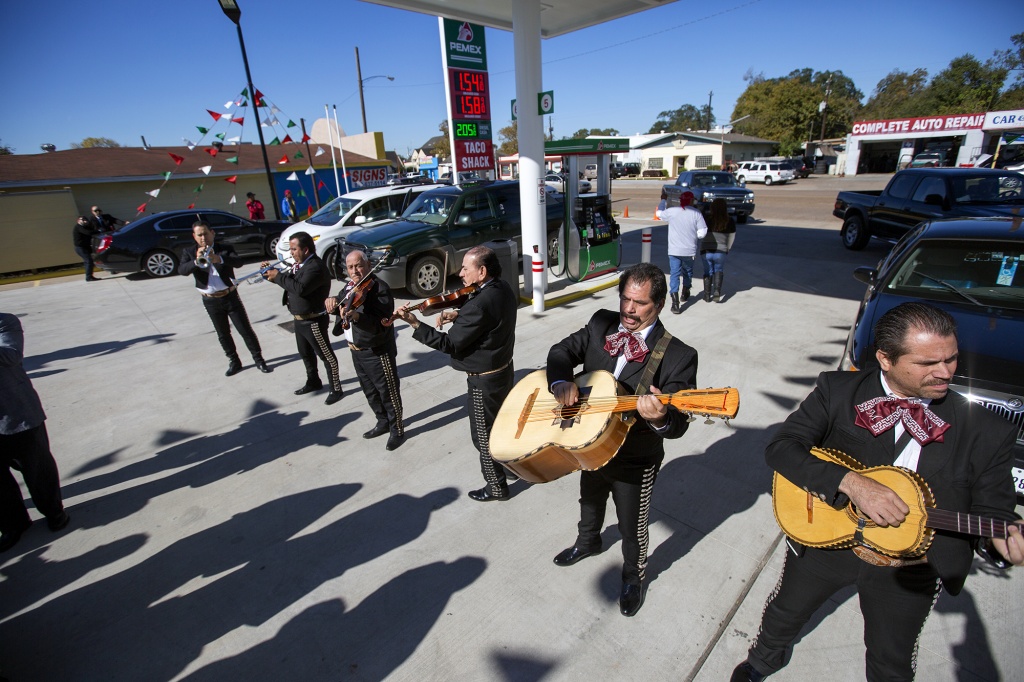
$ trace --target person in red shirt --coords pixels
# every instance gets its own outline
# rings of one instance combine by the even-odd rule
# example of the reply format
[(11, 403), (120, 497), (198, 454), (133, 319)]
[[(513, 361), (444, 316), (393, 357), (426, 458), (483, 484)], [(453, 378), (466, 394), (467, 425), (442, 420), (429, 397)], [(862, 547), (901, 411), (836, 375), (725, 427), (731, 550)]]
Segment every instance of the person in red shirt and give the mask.
[(246, 195), (248, 199), (246, 205), (249, 211), (251, 220), (261, 220), (265, 219), (264, 205), (255, 197), (254, 192), (250, 192)]

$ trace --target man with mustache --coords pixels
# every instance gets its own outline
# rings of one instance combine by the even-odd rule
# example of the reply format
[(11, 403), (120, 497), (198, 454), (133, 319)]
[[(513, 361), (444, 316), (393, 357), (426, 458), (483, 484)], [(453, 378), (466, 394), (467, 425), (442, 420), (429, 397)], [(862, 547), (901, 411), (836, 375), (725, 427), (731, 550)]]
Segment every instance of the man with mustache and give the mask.
[[(929, 484), (939, 508), (1013, 521), (1015, 498), (1011, 470), (1015, 427), (991, 412), (948, 389), (958, 358), (955, 320), (945, 311), (922, 303), (908, 301), (888, 311), (877, 321), (874, 333), (880, 370), (821, 373), (814, 390), (774, 435), (766, 451), (766, 463), (791, 482), (839, 510), (851, 502), (878, 527), (900, 526), (911, 509), (891, 488), (840, 465), (818, 459), (808, 451), (815, 446), (839, 450), (868, 467), (893, 464), (915, 471)], [(999, 566), (1024, 565), (1024, 539), (1017, 525), (1011, 525), (1008, 538), (987, 540), (939, 530), (923, 558), (893, 559), (860, 545), (852, 549), (816, 549), (790, 540), (782, 576), (765, 607), (761, 626), (746, 659), (733, 671), (732, 682), (760, 681), (789, 663), (793, 641), (814, 612), (840, 588), (856, 584), (865, 625), (866, 680), (913, 680), (919, 635), (942, 587), (954, 595), (961, 591), (972, 563), (972, 546)]]
[[(547, 378), (557, 403), (568, 407), (579, 402), (579, 389), (573, 381), (574, 369), (582, 363), (584, 372), (607, 370), (632, 393), (670, 393), (696, 387), (697, 351), (669, 334), (658, 317), (664, 306), (667, 292), (664, 272), (652, 264), (642, 263), (623, 271), (619, 283), (619, 312), (598, 310), (586, 326), (549, 349)], [(643, 584), (648, 552), (648, 517), (653, 486), (665, 454), (663, 440), (678, 438), (688, 429), (687, 416), (650, 395), (641, 395), (637, 402), (637, 418), (618, 453), (608, 464), (594, 471), (582, 471), (580, 481), (581, 518), (575, 543), (554, 557), (555, 565), (566, 567), (601, 551), (601, 532), (609, 493), (614, 501), (622, 543), (623, 565), (619, 609), (624, 616), (635, 616), (644, 602)]]

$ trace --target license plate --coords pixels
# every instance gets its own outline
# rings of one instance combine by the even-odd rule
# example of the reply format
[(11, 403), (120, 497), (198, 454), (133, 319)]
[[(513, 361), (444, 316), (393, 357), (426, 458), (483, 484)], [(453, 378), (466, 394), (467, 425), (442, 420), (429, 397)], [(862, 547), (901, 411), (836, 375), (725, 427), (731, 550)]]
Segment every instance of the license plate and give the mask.
[(1017, 495), (1024, 496), (1024, 469), (1015, 467), (1011, 469), (1014, 481), (1014, 485)]

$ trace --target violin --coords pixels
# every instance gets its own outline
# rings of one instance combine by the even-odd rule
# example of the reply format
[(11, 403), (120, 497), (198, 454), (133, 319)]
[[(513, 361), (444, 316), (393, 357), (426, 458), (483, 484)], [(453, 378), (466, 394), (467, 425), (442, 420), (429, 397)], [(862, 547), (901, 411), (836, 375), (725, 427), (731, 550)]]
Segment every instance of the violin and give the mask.
[[(461, 308), (468, 300), (470, 295), (478, 289), (477, 285), (472, 284), (465, 287), (440, 294), (426, 299), (418, 304), (407, 308), (408, 312), (417, 311), (427, 315), (449, 308)], [(398, 317), (397, 312), (382, 320), (383, 326), (391, 326)]]
[(340, 336), (343, 330), (347, 330), (351, 326), (350, 317), (351, 311), (362, 306), (370, 290), (373, 285), (373, 281), (367, 278), (351, 288), (345, 296), (342, 304), (338, 309), (338, 318), (332, 330), (333, 336)]

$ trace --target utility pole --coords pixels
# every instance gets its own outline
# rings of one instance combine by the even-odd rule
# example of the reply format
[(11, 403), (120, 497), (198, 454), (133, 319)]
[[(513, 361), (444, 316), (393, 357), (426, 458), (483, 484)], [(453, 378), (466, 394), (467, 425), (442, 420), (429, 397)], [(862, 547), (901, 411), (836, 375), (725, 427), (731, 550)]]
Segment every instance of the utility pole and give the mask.
[(553, 118), (554, 117), (550, 116), (549, 117), (548, 139), (549, 141), (553, 140)]
[(831, 88), (832, 74), (830, 73), (826, 81), (825, 88), (825, 97), (823, 101), (820, 105), (820, 109), (822, 114), (822, 119), (821, 132), (819, 144), (823, 144), (825, 136), (825, 129), (826, 125), (828, 100), (831, 92)]
[(707, 130), (710, 131), (712, 126), (712, 103), (713, 91), (709, 91), (709, 98), (707, 118)]

